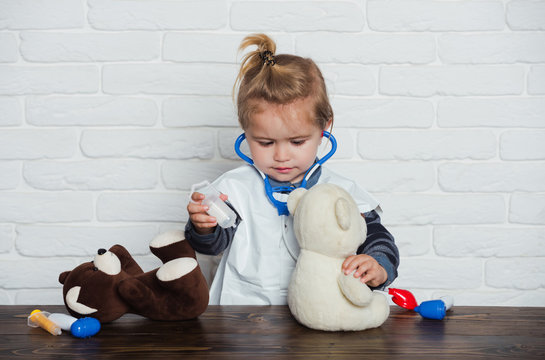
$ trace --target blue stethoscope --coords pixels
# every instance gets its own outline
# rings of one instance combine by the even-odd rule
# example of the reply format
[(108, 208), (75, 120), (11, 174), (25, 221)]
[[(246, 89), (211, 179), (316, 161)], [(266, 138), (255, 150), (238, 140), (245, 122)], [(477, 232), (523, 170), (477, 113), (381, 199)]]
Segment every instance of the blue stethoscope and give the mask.
[[(255, 167), (253, 160), (242, 152), (240, 149), (240, 145), (246, 138), (245, 133), (242, 133), (236, 140), (234, 145), (235, 151), (240, 158), (253, 166), (261, 175), (264, 181), (266, 195), (270, 201), (276, 208), (278, 212), (278, 215), (289, 215), (289, 211), (287, 206), (287, 202), (281, 201), (277, 199), (272, 195), (275, 193), (289, 193), (295, 189), (293, 186), (278, 186), (274, 187), (270, 184), (269, 177)], [(317, 161), (307, 170), (303, 179), (299, 187), (306, 188), (307, 182), (311, 175), (334, 154), (337, 148), (337, 142), (333, 135), (324, 130), (322, 135), (328, 138), (331, 142), (331, 149), (326, 155)]]

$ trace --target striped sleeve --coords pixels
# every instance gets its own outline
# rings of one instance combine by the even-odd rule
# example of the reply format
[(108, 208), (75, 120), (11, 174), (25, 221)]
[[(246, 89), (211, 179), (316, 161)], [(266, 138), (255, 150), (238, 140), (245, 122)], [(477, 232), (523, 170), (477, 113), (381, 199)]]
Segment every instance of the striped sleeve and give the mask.
[(398, 275), (397, 271), (399, 264), (399, 252), (394, 240), (393, 236), (381, 223), (380, 217), (376, 211), (372, 210), (363, 214), (367, 225), (367, 236), (365, 242), (357, 249), (357, 254), (365, 254), (372, 257), (386, 270), (388, 277), (387, 281), (375, 289), (383, 289), (392, 283)]

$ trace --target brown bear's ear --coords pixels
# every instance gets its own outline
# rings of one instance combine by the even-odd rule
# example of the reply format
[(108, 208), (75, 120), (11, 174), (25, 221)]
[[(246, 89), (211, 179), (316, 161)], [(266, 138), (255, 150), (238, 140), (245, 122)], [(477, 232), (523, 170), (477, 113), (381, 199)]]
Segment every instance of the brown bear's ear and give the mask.
[(65, 281), (70, 272), (71, 271), (66, 271), (62, 273), (59, 276), (59, 282), (62, 284), (64, 284)]

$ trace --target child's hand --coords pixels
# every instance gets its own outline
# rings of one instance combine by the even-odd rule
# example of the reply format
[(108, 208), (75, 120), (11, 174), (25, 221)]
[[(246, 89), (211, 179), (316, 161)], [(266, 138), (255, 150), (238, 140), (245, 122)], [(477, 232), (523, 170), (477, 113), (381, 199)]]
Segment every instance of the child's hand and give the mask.
[(360, 254), (356, 255), (353, 255), (346, 258), (342, 265), (342, 270), (346, 276), (355, 270), (353, 276), (360, 279), (361, 282), (373, 287), (379, 286), (386, 282), (387, 278), (387, 274), (385, 269), (372, 257), (364, 254)]
[[(204, 200), (205, 196), (204, 194), (198, 192), (194, 192), (191, 196), (193, 202), (189, 202), (187, 209), (189, 216), (190, 221), (192, 222), (197, 232), (198, 233), (203, 235), (213, 233), (217, 225), (217, 221), (215, 217), (210, 216), (205, 212), (208, 210), (208, 206), (202, 205), (202, 200)], [(226, 201), (228, 197), (224, 194), (220, 194), (220, 198), (224, 201)]]

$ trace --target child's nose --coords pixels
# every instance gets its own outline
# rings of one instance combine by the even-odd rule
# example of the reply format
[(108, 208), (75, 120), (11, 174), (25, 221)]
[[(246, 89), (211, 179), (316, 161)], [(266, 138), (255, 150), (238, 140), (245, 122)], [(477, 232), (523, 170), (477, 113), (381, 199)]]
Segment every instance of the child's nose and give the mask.
[(279, 144), (275, 146), (274, 159), (276, 161), (285, 161), (289, 159), (289, 151), (288, 147), (281, 144)]

